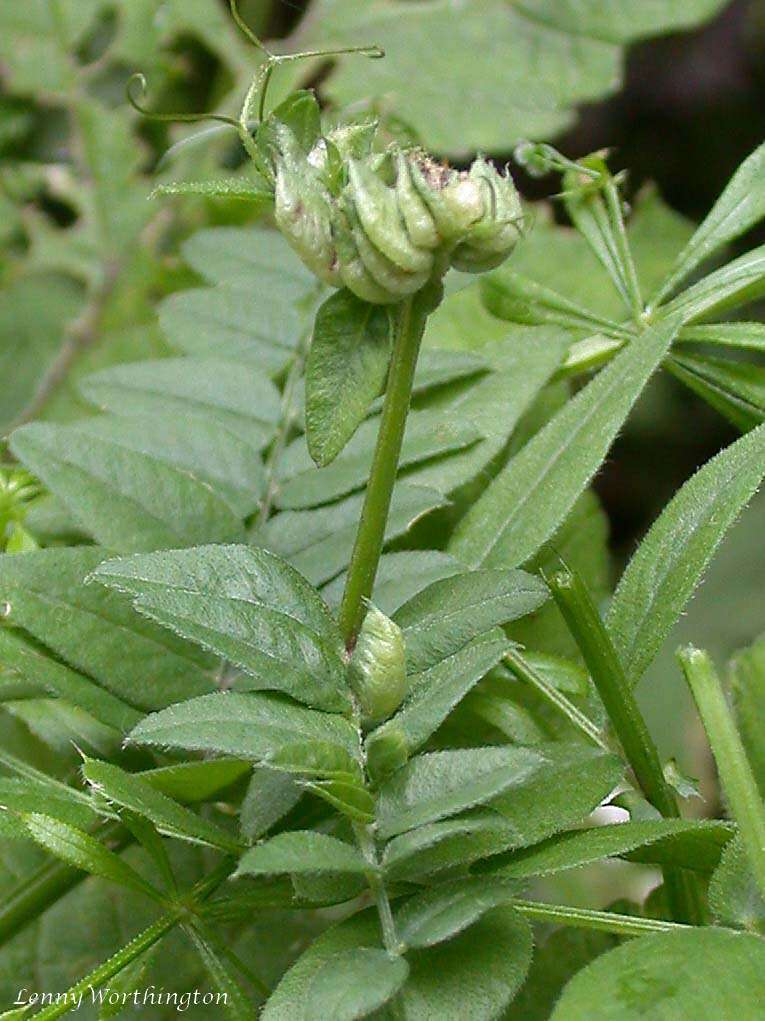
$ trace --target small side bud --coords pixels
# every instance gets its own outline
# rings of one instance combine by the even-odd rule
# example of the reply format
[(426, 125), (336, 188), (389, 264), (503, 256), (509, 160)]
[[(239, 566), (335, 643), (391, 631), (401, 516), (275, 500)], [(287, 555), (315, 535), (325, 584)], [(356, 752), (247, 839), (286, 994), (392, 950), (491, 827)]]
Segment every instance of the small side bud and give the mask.
[(361, 707), (365, 724), (373, 724), (388, 719), (396, 710), (404, 699), (407, 689), (404, 639), (400, 628), (376, 607), (370, 605), (348, 666), (348, 681)]
[(369, 736), (366, 743), (367, 767), (370, 777), (375, 784), (380, 783), (407, 763), (409, 756), (409, 750), (405, 735), (392, 720)]

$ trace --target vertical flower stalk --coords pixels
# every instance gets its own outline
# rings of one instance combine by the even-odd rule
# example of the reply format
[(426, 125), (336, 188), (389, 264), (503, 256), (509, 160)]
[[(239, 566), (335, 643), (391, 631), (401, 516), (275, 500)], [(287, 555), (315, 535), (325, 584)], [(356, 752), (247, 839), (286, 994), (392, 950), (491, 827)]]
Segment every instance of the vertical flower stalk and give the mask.
[(406, 300), (395, 312), (394, 342), (388, 382), (378, 435), (362, 512), (357, 532), (339, 615), (339, 625), (347, 646), (352, 647), (366, 611), (366, 602), (371, 596), (382, 548), (410, 403), (417, 360), (428, 314), (438, 300), (431, 289)]

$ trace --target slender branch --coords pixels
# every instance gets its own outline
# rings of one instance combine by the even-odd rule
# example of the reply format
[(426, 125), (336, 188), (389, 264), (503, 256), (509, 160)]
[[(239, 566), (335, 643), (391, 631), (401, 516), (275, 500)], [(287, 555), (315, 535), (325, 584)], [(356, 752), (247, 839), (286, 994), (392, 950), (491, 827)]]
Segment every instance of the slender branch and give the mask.
[(30, 1016), (29, 1021), (51, 1021), (79, 1007), (82, 997), (101, 986), (120, 972), (158, 942), (178, 924), (183, 913), (178, 909), (163, 916), (137, 936), (110, 958), (94, 969), (57, 998), (56, 1001)]
[(709, 654), (704, 651), (689, 647), (678, 652), (678, 658), (695, 700), (716, 761), (723, 789), (738, 827), (751, 869), (761, 894), (765, 898), (765, 807), (743, 745), (724, 695), (720, 681)]
[[(637, 781), (645, 796), (664, 817), (676, 818), (680, 815), (674, 792), (665, 779), (658, 751), (639, 708), (633, 691), (627, 681), (617, 653), (586, 587), (579, 576), (567, 569), (556, 573), (548, 582), (553, 597), (580, 649)], [(697, 923), (703, 919), (700, 898), (694, 879), (673, 866), (665, 866), (663, 873), (670, 908), (675, 918)]]
[(339, 626), (348, 648), (352, 647), (365, 613), (365, 602), (370, 598), (384, 541), (385, 532), (411, 398), (415, 369), (427, 317), (434, 307), (432, 290), (427, 288), (399, 305), (395, 326), (394, 343), (387, 387), (370, 475), (339, 614)]
[(535, 670), (519, 652), (513, 649), (505, 655), (505, 660), (512, 672), (521, 680), (532, 686), (543, 697), (568, 718), (570, 722), (594, 743), (604, 751), (611, 751), (609, 744), (596, 725), (561, 692), (547, 681), (539, 672)]
[(637, 937), (651, 933), (687, 931), (692, 926), (658, 919), (643, 918), (613, 913), (519, 899), (509, 901), (516, 911), (536, 921), (606, 932), (625, 937)]

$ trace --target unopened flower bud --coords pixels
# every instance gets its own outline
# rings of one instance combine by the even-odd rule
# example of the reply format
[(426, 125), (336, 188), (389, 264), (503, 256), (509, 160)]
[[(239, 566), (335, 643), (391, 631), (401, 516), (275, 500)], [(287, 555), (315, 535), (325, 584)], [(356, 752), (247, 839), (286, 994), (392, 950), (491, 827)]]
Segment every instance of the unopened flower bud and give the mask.
[(400, 628), (376, 607), (370, 605), (359, 635), (348, 666), (348, 681), (361, 707), (364, 722), (370, 724), (380, 722), (390, 717), (400, 705), (406, 695), (407, 685), (404, 639)]
[(336, 129), (304, 152), (288, 125), (272, 126), (269, 142), (275, 153), (276, 222), (293, 248), (321, 279), (334, 286), (344, 286), (366, 302), (377, 304), (397, 303), (422, 289), (431, 279), (438, 280), (451, 265), (471, 273), (494, 267), (505, 259), (520, 237), (521, 210), (518, 195), (510, 176), (500, 174), (485, 160), (478, 158), (468, 172), (454, 170), (417, 151), (390, 150), (382, 154), (372, 152), (373, 126), (368, 124)]

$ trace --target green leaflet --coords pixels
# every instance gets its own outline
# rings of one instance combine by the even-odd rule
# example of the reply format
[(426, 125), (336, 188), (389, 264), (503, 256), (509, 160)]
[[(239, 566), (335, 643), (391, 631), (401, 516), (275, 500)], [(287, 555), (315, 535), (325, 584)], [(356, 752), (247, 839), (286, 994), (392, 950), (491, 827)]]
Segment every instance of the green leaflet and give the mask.
[(288, 773), (264, 767), (255, 767), (250, 783), (240, 809), (240, 827), (242, 834), (248, 842), (257, 839), (265, 833), (297, 804), (302, 794), (300, 787)]
[(671, 271), (653, 300), (654, 304), (667, 297), (695, 268), (730, 241), (742, 235), (759, 221), (765, 214), (765, 189), (763, 182), (765, 171), (765, 144), (757, 148), (737, 169), (713, 207), (679, 254)]
[[(420, 1021), (424, 1018), (437, 1018), (441, 1021), (464, 1021), (466, 1003), (470, 1003), (470, 1014), (474, 1021), (492, 1021), (501, 1015), (523, 982), (531, 960), (532, 942), (529, 924), (511, 909), (499, 908), (490, 912), (463, 933), (443, 944), (409, 954), (410, 974), (396, 1001), (395, 1013), (384, 1008), (377, 1013), (382, 1021)], [(280, 981), (265, 1008), (261, 1021), (294, 1021), (302, 1016), (316, 975), (340, 954), (359, 947), (380, 947), (378, 923), (369, 911), (355, 916), (319, 936)]]
[(629, 942), (601, 956), (576, 975), (567, 986), (551, 1017), (551, 1021), (591, 1021), (594, 1015), (608, 1021), (636, 1021), (650, 1012), (669, 1021), (683, 1021), (703, 1017), (754, 1021), (761, 1016), (761, 977), (765, 963), (765, 944), (758, 937), (706, 928), (647, 936)]
[(625, 570), (607, 615), (607, 626), (621, 657), (628, 679), (634, 684), (638, 681), (668, 635), (700, 580), (716, 548), (760, 483), (765, 472), (765, 427), (759, 427), (736, 441), (707, 463), (681, 488), (656, 521)]
[(223, 283), (215, 287), (191, 289), (175, 293), (164, 300), (159, 308), (160, 325), (174, 349), (196, 358), (218, 358), (234, 362), (246, 362), (263, 368), (272, 376), (283, 371), (294, 355), (300, 339), (308, 327), (307, 316), (295, 307), (264, 287), (236, 287)]
[(212, 690), (213, 682), (204, 656), (194, 648), (137, 614), (123, 595), (86, 582), (87, 576), (112, 554), (96, 546), (58, 549), (46, 549), (20, 556), (0, 556), (0, 599), (8, 604), (5, 623), (22, 628), (77, 669), (91, 676), (102, 686), (128, 703), (144, 710), (160, 709), (171, 703)]
[(250, 547), (217, 545), (113, 560), (101, 565), (92, 577), (132, 596), (136, 610), (234, 663), (248, 674), (242, 688), (283, 690), (303, 702), (332, 711), (342, 711), (348, 704), (341, 638), (325, 604), (311, 586), (289, 565), (271, 553)]
[(153, 898), (157, 896), (156, 891), (129, 865), (94, 837), (63, 822), (38, 813), (30, 813), (24, 817), (24, 823), (31, 837), (46, 850), (66, 863), (95, 875)]
[(40, 685), (42, 689), (91, 714), (98, 721), (124, 734), (128, 731), (141, 719), (141, 714), (88, 678), (53, 659), (37, 646), (10, 630), (0, 627), (0, 662), (24, 678)]
[(253, 1021), (255, 1014), (249, 993), (244, 990), (228, 964), (224, 961), (215, 944), (210, 938), (201, 922), (197, 921), (186, 927), (186, 932), (194, 945), (210, 977), (219, 991), (225, 995), (224, 1008), (225, 1015), (235, 1021)]
[(753, 428), (765, 421), (765, 368), (746, 362), (688, 354), (672, 356), (667, 363), (668, 370), (743, 432)]
[(12, 433), (11, 447), (16, 456), (61, 499), (77, 522), (98, 542), (118, 552), (187, 546), (207, 541), (235, 541), (243, 537), (243, 526), (230, 507), (206, 485), (189, 475), (152, 458), (72, 426), (32, 423)]
[(196, 232), (182, 246), (183, 256), (192, 268), (211, 283), (251, 291), (255, 282), (259, 293), (272, 295), (278, 306), (287, 305), (292, 306), (306, 301), (316, 290), (316, 281), (291, 250), (279, 233), (263, 228), (215, 227)]
[(536, 610), (549, 598), (547, 587), (540, 579), (521, 571), (481, 570), (455, 575), (432, 583), (397, 610), (395, 620), (405, 634), (407, 669), (410, 674), (416, 674), (433, 667), (456, 652), (474, 638), (496, 626), (507, 623)]
[(125, 417), (102, 415), (77, 423), (80, 432), (147, 456), (178, 470), (190, 474), (207, 485), (231, 507), (237, 516), (244, 518), (256, 511), (262, 497), (265, 484), (265, 473), (260, 454), (256, 447), (226, 427), (199, 417), (180, 418), (172, 412), (160, 412)]
[[(293, 464), (306, 461), (303, 455), (305, 440), (301, 438), (295, 441), (285, 456), (285, 477), (280, 485), (277, 501), (281, 508), (298, 509), (327, 503), (363, 487), (367, 480), (380, 424), (378, 415), (361, 424), (356, 433), (332, 464), (319, 470), (311, 466), (292, 475)], [(451, 421), (440, 411), (427, 411), (411, 412), (408, 420), (398, 470), (470, 447), (482, 437), (472, 422)], [(341, 397), (333, 397), (333, 407), (337, 407)]]
[(363, 874), (370, 868), (360, 853), (355, 847), (327, 835), (310, 831), (292, 831), (280, 834), (250, 849), (242, 856), (236, 875), (270, 875), (282, 873), (354, 873)]
[(765, 294), (765, 246), (760, 246), (734, 260), (700, 280), (669, 302), (663, 310), (669, 316), (681, 316), (683, 324), (692, 323), (700, 319), (717, 316), (726, 311), (750, 303)]
[(724, 322), (720, 323), (694, 325), (683, 329), (677, 339), (681, 342), (701, 343), (718, 346), (745, 349), (761, 350), (765, 349), (765, 324), (757, 322)]
[(384, 856), (386, 873), (393, 879), (414, 879), (473, 862), (513, 848), (528, 847), (581, 821), (613, 791), (623, 775), (623, 767), (619, 759), (582, 745), (555, 742), (535, 747), (536, 765), (523, 779), (492, 800), (488, 809), (467, 812), (456, 818), (430, 824), (402, 834), (390, 841)]
[(541, 758), (535, 751), (523, 748), (497, 747), (492, 748), (449, 750), (420, 755), (411, 760), (384, 784), (379, 793), (377, 807), (377, 832), (384, 839), (490, 801), (514, 785), (522, 784), (539, 766)]
[(306, 435), (309, 453), (319, 467), (327, 466), (340, 453), (366, 415), (371, 402), (379, 395), (385, 384), (391, 349), (391, 320), (387, 309), (370, 305), (344, 290), (333, 294), (317, 312), (306, 368)]
[(513, 896), (518, 893), (519, 887), (509, 882), (488, 880), (482, 877), (477, 879), (462, 879), (436, 886), (406, 901), (396, 912), (396, 925), (399, 936), (408, 947), (414, 949), (432, 946), (452, 938), (472, 925), (489, 910), (512, 901)]
[(82, 771), (86, 780), (109, 801), (151, 821), (160, 833), (195, 843), (218, 848), (231, 853), (237, 853), (240, 848), (238, 841), (222, 828), (179, 804), (155, 788), (150, 781), (136, 774), (128, 773), (113, 764), (89, 759), (83, 764)]
[(744, 928), (762, 934), (765, 930), (765, 902), (752, 872), (741, 838), (736, 838), (727, 845), (723, 852), (721, 861), (711, 878), (709, 889), (709, 903), (715, 918), (721, 925)]
[(410, 753), (420, 747), (440, 725), (455, 706), (501, 658), (509, 645), (500, 629), (492, 629), (425, 672), (411, 677), (409, 695), (397, 714), (367, 737), (367, 752), (373, 756), (373, 747), (391, 734), (401, 736)]
[(319, 741), (337, 745), (355, 756), (358, 752), (358, 737), (355, 728), (343, 718), (294, 705), (274, 695), (255, 693), (214, 693), (182, 703), (146, 717), (130, 733), (130, 742), (138, 744), (215, 752), (263, 762), (286, 746), (299, 742)]
[(0, 777), (0, 804), (3, 810), (0, 823), (10, 822), (19, 836), (25, 836), (23, 825), (19, 820), (17, 825), (17, 813), (41, 813), (80, 829), (86, 829), (98, 821), (98, 815), (82, 792), (54, 781), (38, 780), (27, 778), (10, 778)]
[(639, 394), (665, 354), (679, 327), (679, 320), (672, 319), (651, 328), (635, 341), (564, 407), (508, 464), (458, 524), (448, 550), (458, 558), (472, 565), (513, 567), (524, 562), (548, 539), (565, 517), (598, 468)]
[(145, 779), (157, 790), (175, 800), (185, 804), (193, 804), (213, 799), (217, 795), (222, 793), (251, 771), (251, 764), (237, 759), (217, 759), (204, 761), (192, 761), (145, 771), (141, 776)]
[(388, 880), (421, 881), (427, 876), (445, 874), (454, 867), (464, 867), (518, 845), (519, 837), (517, 828), (490, 809), (469, 811), (455, 818), (428, 824), (396, 836), (388, 843), (383, 858), (384, 871)]
[(341, 952), (329, 958), (317, 971), (308, 987), (302, 1016), (305, 1021), (324, 1021), (328, 1017), (338, 1021), (354, 1021), (376, 1011), (393, 998), (403, 985), (409, 975), (409, 965), (404, 957), (392, 957), (382, 949), (360, 947)]
[[(433, 582), (458, 574), (462, 570), (459, 562), (447, 554), (436, 550), (415, 550), (383, 554), (379, 562), (371, 601), (389, 616), (393, 616), (402, 605)], [(322, 595), (331, 607), (339, 606), (347, 576), (341, 575), (322, 589)]]
[(623, 778), (624, 764), (618, 756), (605, 754), (598, 749), (574, 743), (552, 742), (539, 746), (534, 750), (544, 758), (538, 769), (531, 774), (527, 783), (516, 785), (492, 802), (492, 807), (517, 829), (519, 847), (534, 843), (579, 821), (611, 794)]
[[(364, 496), (360, 494), (349, 497), (329, 506), (305, 511), (284, 511), (276, 515), (254, 533), (251, 540), (285, 558), (314, 585), (321, 585), (335, 578), (348, 564)], [(405, 534), (425, 515), (445, 504), (445, 497), (437, 490), (402, 482), (395, 487), (386, 528), (386, 542)]]
[(533, 847), (511, 853), (491, 864), (492, 873), (518, 879), (549, 874), (598, 861), (604, 858), (627, 855), (638, 851), (637, 860), (662, 864), (670, 862), (689, 868), (709, 870), (714, 867), (735, 830), (731, 825), (718, 822), (663, 820), (635, 821), (561, 833)]
[(254, 445), (265, 446), (271, 438), (280, 415), (280, 402), (278, 390), (255, 366), (245, 363), (213, 358), (197, 358), (185, 357), (130, 363), (110, 367), (89, 376), (79, 385), (85, 397), (96, 406), (119, 415), (131, 416), (159, 412), (174, 414), (193, 421), (197, 417), (223, 426)]

